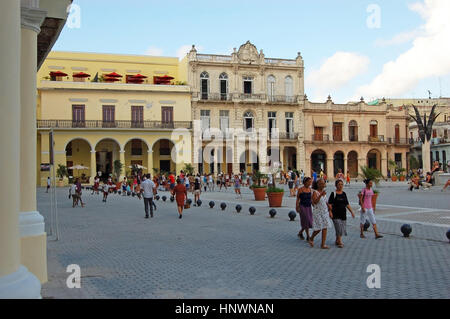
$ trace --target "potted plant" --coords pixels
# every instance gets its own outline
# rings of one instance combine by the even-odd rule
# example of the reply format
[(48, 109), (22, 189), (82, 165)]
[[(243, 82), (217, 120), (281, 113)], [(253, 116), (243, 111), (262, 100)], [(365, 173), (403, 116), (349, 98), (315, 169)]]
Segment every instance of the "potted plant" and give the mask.
[(402, 182), (404, 182), (406, 178), (405, 174), (406, 170), (405, 168), (401, 168), (399, 171), (399, 180)]
[(185, 164), (183, 170), (186, 174), (191, 175), (195, 174), (194, 173), (194, 167), (190, 164)]
[(58, 187), (63, 187), (64, 185), (64, 178), (67, 177), (68, 177), (68, 171), (66, 166), (61, 164), (58, 164), (58, 167), (56, 173), (59, 179), (58, 182)]
[(263, 179), (265, 175), (263, 174), (259, 171), (255, 171), (253, 174), (253, 179), (254, 183), (251, 187), (254, 193), (255, 199), (257, 201), (264, 201), (265, 199), (266, 192), (267, 188), (266, 186), (262, 186), (261, 183), (262, 177)]
[(268, 196), (269, 206), (272, 207), (282, 207), (282, 202), (284, 194), (284, 190), (283, 189), (272, 186), (273, 187), (269, 187), (266, 192)]
[(120, 175), (122, 171), (124, 164), (119, 161), (121, 160), (115, 160), (114, 163), (113, 162), (115, 176), (117, 180), (120, 180)]
[(394, 174), (392, 174), (391, 179), (394, 183), (395, 182), (398, 180), (397, 171), (397, 167), (398, 169), (396, 162), (392, 160), (388, 160), (390, 161), (388, 163), (391, 171), (394, 171)]

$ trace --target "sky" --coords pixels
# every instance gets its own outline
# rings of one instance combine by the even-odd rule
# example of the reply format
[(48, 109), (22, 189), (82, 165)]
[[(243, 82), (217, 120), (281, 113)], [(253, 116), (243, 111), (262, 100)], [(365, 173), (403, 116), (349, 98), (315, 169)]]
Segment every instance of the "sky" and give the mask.
[(194, 43), (199, 53), (210, 54), (231, 54), (232, 50), (249, 40), (269, 58), (281, 58), (294, 59), (300, 51), (305, 63), (305, 91), (310, 101), (325, 102), (330, 94), (335, 104), (358, 100), (362, 96), (368, 101), (378, 98), (426, 98), (431, 90), (431, 97), (450, 97), (450, 0), (308, 0), (229, 0), (225, 1), (185, 0), (75, 0), (68, 21), (53, 49), (59, 51), (70, 51), (183, 57)]

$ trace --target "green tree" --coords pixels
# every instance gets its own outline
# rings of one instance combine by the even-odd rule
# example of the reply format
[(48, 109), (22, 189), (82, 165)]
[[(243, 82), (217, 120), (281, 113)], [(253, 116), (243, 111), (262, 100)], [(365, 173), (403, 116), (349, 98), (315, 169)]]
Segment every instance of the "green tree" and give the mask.
[(66, 166), (61, 164), (58, 164), (58, 167), (56, 173), (60, 180), (62, 180), (65, 178), (63, 177), (68, 177), (68, 170)]
[(380, 181), (380, 180), (384, 178), (381, 172), (376, 169), (367, 167), (368, 166), (361, 166), (361, 171), (363, 172), (359, 175), (365, 179), (369, 179), (373, 181), (374, 183), (378, 185)]
[(113, 165), (114, 167), (114, 172), (117, 180), (121, 179), (120, 178), (120, 175), (122, 171), (124, 164), (119, 161), (121, 160), (115, 160)]

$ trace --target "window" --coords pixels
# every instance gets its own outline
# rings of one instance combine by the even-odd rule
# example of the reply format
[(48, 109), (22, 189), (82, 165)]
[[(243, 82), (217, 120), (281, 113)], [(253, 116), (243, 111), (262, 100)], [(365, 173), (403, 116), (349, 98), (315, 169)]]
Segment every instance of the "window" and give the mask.
[(333, 123), (333, 140), (336, 141), (341, 141), (343, 140), (342, 135), (342, 123)]
[(103, 108), (103, 127), (107, 127), (106, 128), (115, 126), (115, 106), (108, 105), (104, 105)]
[(267, 82), (267, 86), (269, 101), (274, 101), (275, 91), (275, 86), (276, 80), (274, 76), (272, 75), (271, 74), (268, 78)]
[(203, 72), (200, 76), (200, 81), (201, 95), (201, 99), (206, 100), (208, 99), (209, 87), (209, 75), (207, 72)]
[(323, 127), (314, 127), (314, 141), (323, 141), (324, 139), (323, 131)]
[(398, 144), (399, 144), (400, 140), (400, 125), (397, 124), (395, 127), (395, 143)]
[(135, 140), (132, 140), (132, 144), (131, 155), (134, 156), (141, 156), (142, 154), (142, 141), (137, 139), (133, 139)]
[(173, 123), (173, 107), (163, 107), (161, 108), (162, 112), (162, 122), (163, 124), (172, 125)]
[(433, 129), (432, 136), (433, 138), (437, 138), (437, 130), (435, 129)]
[(395, 153), (395, 160), (397, 167), (401, 169), (402, 167), (402, 154), (400, 153)]
[(223, 100), (227, 100), (228, 86), (228, 76), (226, 73), (222, 73), (219, 77), (220, 87), (220, 99)]
[(439, 163), (440, 159), (440, 155), (439, 151), (436, 151), (435, 154), (436, 156), (435, 161), (438, 161)]
[(286, 121), (286, 132), (289, 133), (293, 133), (294, 129), (294, 122), (293, 124), (294, 113), (292, 112), (287, 112), (285, 113)]
[(204, 131), (210, 128), (210, 110), (201, 110), (200, 112), (201, 126), (203, 131)]
[[(72, 142), (71, 142), (67, 145), (66, 150), (66, 156), (70, 157), (71, 155), (72, 157)], [(72, 164), (71, 166), (73, 166)]]
[(171, 154), (170, 143), (169, 145), (169, 140), (161, 140), (160, 143), (160, 155), (166, 156)]
[(277, 126), (276, 125), (276, 112), (268, 112), (268, 124), (269, 134), (272, 134), (273, 130), (275, 130)]
[(285, 90), (286, 102), (293, 102), (293, 80), (291, 76), (287, 76), (285, 79)]
[(444, 139), (448, 139), (448, 130), (446, 129), (444, 129)]
[(358, 140), (358, 125), (356, 121), (352, 120), (349, 124), (349, 140), (352, 142), (357, 142)]
[(131, 115), (132, 123), (132, 127), (135, 128), (143, 128), (143, 106), (132, 106), (131, 109), (132, 114)]
[(252, 112), (246, 112), (244, 115), (244, 129), (247, 130), (252, 130), (254, 127), (254, 116)]
[(72, 108), (72, 117), (73, 127), (85, 127), (85, 106), (83, 105), (73, 105)]
[(229, 127), (229, 111), (227, 110), (221, 110), (220, 113), (220, 128), (222, 132), (226, 132)]
[(244, 87), (244, 94), (252, 94), (252, 88), (253, 78), (251, 77), (244, 77), (243, 81)]
[(376, 121), (371, 121), (370, 124), (370, 137), (373, 138), (377, 138), (378, 136), (378, 122)]

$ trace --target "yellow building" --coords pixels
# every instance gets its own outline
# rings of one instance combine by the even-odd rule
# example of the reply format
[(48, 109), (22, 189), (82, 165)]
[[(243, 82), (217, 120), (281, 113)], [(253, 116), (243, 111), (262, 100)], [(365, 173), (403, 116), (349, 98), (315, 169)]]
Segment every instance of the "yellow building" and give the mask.
[[(78, 166), (87, 167), (83, 170), (69, 170), (69, 176), (82, 177), (83, 182), (90, 183), (97, 174), (104, 178), (114, 174), (114, 162), (119, 161), (124, 165), (120, 178), (131, 173), (131, 166), (135, 164), (145, 167), (144, 172), (153, 174), (162, 171), (179, 172), (186, 163), (191, 163), (191, 135), (190, 88), (182, 83), (185, 79), (179, 76), (178, 58), (84, 53), (52, 52), (45, 61), (38, 74), (38, 106), (37, 110), (38, 148), (37, 166), (39, 170), (49, 163), (49, 133), (53, 129), (55, 162), (56, 167), (60, 164), (69, 167)], [(49, 172), (43, 171), (38, 173), (37, 185), (45, 185)]]

